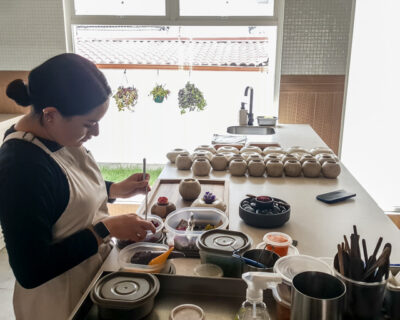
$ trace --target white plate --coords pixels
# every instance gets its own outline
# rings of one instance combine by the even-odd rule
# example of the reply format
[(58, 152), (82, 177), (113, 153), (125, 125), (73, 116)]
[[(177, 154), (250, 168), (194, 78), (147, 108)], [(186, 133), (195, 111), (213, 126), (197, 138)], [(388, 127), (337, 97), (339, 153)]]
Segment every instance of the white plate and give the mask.
[[(288, 249), (288, 254), (286, 255), (299, 255), (299, 251), (298, 250), (295, 246), (291, 245), (290, 245)], [(259, 243), (256, 247), (256, 249), (261, 249), (265, 248), (266, 244), (266, 242), (263, 242)]]

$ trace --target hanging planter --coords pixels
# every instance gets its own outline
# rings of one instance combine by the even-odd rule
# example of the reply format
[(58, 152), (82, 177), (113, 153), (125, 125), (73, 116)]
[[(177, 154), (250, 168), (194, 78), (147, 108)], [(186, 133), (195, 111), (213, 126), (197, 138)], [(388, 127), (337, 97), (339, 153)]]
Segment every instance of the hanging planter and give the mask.
[(185, 114), (186, 112), (195, 111), (200, 111), (204, 110), (205, 106), (207, 105), (206, 101), (203, 96), (203, 93), (193, 84), (187, 82), (184, 88), (179, 90), (178, 97), (179, 107), (181, 114)]
[(121, 111), (128, 110), (133, 112), (138, 99), (138, 93), (137, 89), (133, 86), (126, 87), (124, 86), (119, 86), (116, 93), (113, 96), (117, 105), (119, 111)]
[(164, 87), (165, 86), (156, 84), (156, 85), (149, 94), (153, 96), (153, 100), (157, 103), (162, 103), (165, 97), (166, 100), (169, 94), (170, 94), (170, 90), (164, 88)]

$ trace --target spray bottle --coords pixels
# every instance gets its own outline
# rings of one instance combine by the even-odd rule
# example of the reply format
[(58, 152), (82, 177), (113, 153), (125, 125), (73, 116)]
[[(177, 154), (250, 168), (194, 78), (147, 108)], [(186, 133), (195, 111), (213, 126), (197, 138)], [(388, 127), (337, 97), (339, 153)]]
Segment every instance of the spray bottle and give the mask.
[(243, 274), (242, 275), (242, 279), (246, 282), (248, 287), (246, 291), (246, 301), (243, 302), (241, 307), (236, 315), (235, 320), (270, 320), (270, 318), (266, 305), (263, 301), (263, 290), (274, 287), (283, 280), (280, 275), (275, 273), (259, 272), (248, 272)]

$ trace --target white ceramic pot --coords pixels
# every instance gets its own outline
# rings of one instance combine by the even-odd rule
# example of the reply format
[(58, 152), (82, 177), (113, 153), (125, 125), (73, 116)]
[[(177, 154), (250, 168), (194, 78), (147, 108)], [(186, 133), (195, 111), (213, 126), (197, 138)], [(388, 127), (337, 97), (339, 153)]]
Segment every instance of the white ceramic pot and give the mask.
[(181, 153), (177, 156), (176, 161), (176, 165), (177, 169), (182, 170), (188, 170), (191, 168), (192, 164), (192, 159), (189, 153), (187, 152), (183, 153)]
[(299, 161), (295, 160), (288, 160), (284, 165), (284, 167), (285, 175), (291, 177), (298, 177), (301, 173), (302, 169), (301, 164)]
[(284, 165), (281, 160), (276, 159), (274, 160), (269, 160), (266, 165), (267, 178), (268, 177), (281, 177), (283, 173)]
[(201, 145), (197, 147), (194, 151), (199, 151), (203, 150), (211, 152), (212, 154), (216, 154), (217, 153), (215, 148), (213, 147), (215, 146), (209, 145)]
[(210, 152), (205, 150), (201, 150), (199, 151), (195, 151), (192, 155), (192, 159), (194, 162), (197, 158), (202, 157), (206, 157), (210, 162), (213, 156), (214, 155)]
[(224, 155), (219, 153), (216, 153), (211, 160), (211, 165), (213, 169), (214, 170), (219, 171), (225, 171), (228, 165), (228, 161)]
[(263, 153), (265, 155), (271, 154), (272, 153), (276, 153), (287, 154), (287, 152), (280, 147), (266, 147), (268, 148), (264, 148)]
[(239, 149), (235, 148), (237, 147), (225, 146), (221, 146), (223, 147), (218, 148), (218, 153), (227, 152), (236, 153), (234, 154), (239, 154)]
[(309, 160), (305, 160), (302, 164), (302, 168), (303, 174), (305, 177), (314, 178), (319, 177), (321, 173), (321, 166), (319, 162), (315, 159), (307, 159)]
[(262, 154), (262, 150), (259, 147), (255, 146), (247, 146), (243, 148), (240, 151), (241, 155), (243, 153), (250, 152), (254, 152), (260, 154)]
[(171, 163), (175, 163), (177, 156), (181, 153), (187, 152), (187, 150), (180, 148), (175, 148), (166, 154), (166, 156), (169, 160)]
[(229, 170), (232, 176), (244, 176), (247, 170), (247, 162), (242, 159), (232, 159), (229, 165)]
[(265, 170), (265, 166), (264, 162), (260, 159), (254, 159), (250, 161), (248, 165), (248, 171), (250, 176), (256, 177), (260, 177), (264, 175)]
[(190, 179), (184, 179), (180, 182), (179, 187), (179, 192), (183, 199), (187, 201), (192, 201), (196, 199), (200, 195), (201, 191), (201, 186), (200, 182), (196, 179), (188, 178)]
[(211, 168), (210, 162), (205, 158), (197, 158), (193, 163), (192, 168), (193, 174), (196, 176), (205, 176), (209, 175)]
[(339, 163), (333, 160), (328, 160), (324, 162), (322, 166), (322, 173), (326, 178), (330, 178), (332, 179), (336, 178), (340, 175), (341, 169)]

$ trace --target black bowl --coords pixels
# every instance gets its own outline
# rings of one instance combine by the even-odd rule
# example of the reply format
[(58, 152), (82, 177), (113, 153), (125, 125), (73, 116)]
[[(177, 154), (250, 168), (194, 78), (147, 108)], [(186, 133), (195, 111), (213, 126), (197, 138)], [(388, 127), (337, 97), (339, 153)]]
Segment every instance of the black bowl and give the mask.
[(274, 200), (274, 204), (278, 204), (285, 209), (278, 213), (269, 214), (263, 213), (258, 213), (254, 211), (258, 209), (257, 207), (253, 207), (254, 209), (253, 211), (249, 210), (247, 203), (255, 203), (254, 198), (247, 198), (242, 200), (239, 206), (239, 215), (244, 221), (247, 224), (254, 227), (265, 228), (269, 228), (280, 227), (288, 221), (290, 217), (290, 205), (284, 201), (280, 199), (276, 198), (271, 198)]

